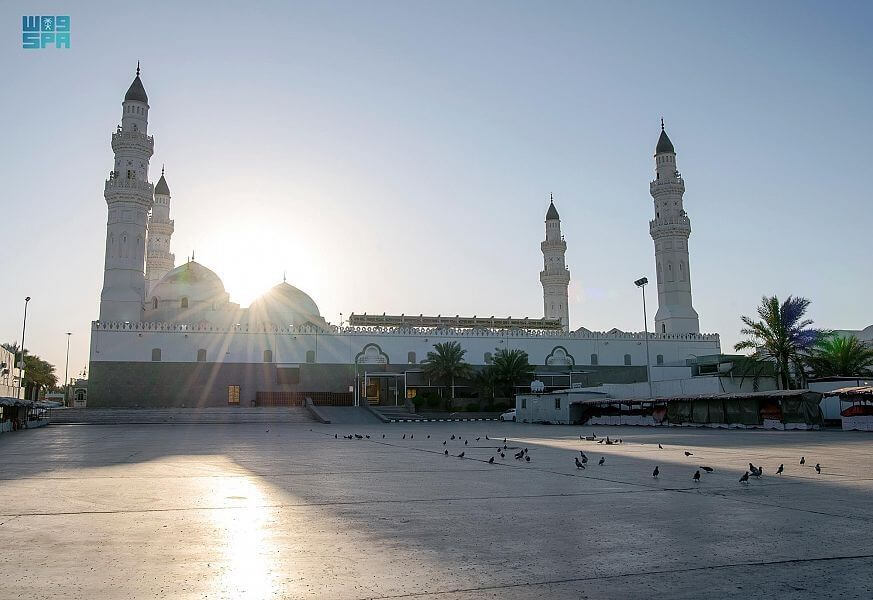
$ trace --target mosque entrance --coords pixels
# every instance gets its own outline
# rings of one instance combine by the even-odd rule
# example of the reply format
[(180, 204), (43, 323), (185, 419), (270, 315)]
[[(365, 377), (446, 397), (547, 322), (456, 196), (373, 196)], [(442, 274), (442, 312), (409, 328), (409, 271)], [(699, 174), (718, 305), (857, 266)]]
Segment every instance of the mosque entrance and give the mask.
[(378, 372), (376, 373), (364, 373), (360, 392), (362, 397), (371, 405), (394, 406), (403, 406), (406, 395), (405, 373), (392, 373)]

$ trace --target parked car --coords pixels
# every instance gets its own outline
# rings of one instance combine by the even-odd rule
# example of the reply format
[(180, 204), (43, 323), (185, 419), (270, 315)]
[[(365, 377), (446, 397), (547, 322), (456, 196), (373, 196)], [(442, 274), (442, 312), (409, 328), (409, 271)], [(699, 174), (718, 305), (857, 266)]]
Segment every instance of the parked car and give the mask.
[(511, 421), (516, 422), (516, 410), (517, 409), (513, 408), (503, 413), (499, 417), (499, 421)]

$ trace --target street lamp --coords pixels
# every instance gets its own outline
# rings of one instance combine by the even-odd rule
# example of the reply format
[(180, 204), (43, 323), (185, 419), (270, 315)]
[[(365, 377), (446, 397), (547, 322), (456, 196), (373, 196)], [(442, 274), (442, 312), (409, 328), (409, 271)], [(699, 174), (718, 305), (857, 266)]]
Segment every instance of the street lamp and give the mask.
[(18, 395), (20, 398), (21, 392), (21, 388), (23, 383), (24, 371), (25, 334), (26, 330), (26, 323), (27, 307), (31, 297), (27, 296), (25, 299), (24, 315), (22, 332), (21, 351), (21, 358), (19, 364), (19, 386)]
[(642, 277), (634, 282), (635, 285), (641, 289), (644, 315), (644, 330), (645, 334), (647, 377), (649, 392), (649, 398), (653, 398), (652, 383), (650, 361), (649, 343), (647, 325), (647, 316), (645, 296), (645, 287), (648, 283), (648, 279), (646, 277)]
[(67, 346), (66, 357), (65, 372), (64, 399), (64, 405), (67, 406), (68, 398), (68, 380), (69, 353), (71, 332), (67, 332)]

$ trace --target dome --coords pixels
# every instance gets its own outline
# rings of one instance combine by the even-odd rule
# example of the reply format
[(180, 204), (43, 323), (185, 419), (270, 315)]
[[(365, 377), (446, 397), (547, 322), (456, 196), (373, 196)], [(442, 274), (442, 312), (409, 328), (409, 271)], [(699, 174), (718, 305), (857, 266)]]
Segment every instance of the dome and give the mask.
[(656, 146), (656, 154), (665, 153), (675, 153), (674, 147), (671, 141), (662, 126), (662, 130)]
[(227, 297), (222, 281), (215, 273), (206, 267), (194, 261), (190, 261), (168, 272), (154, 287), (149, 295), (157, 298), (161, 301), (188, 298), (189, 302), (211, 302), (221, 300)]
[(271, 323), (278, 326), (297, 326), (307, 322), (318, 324), (323, 322), (318, 307), (311, 297), (301, 290), (283, 281), (272, 288), (259, 298), (253, 302), (249, 310), (250, 318), (255, 321)]
[(125, 102), (130, 101), (136, 101), (148, 104), (148, 98), (138, 72), (125, 95), (124, 100)]
[(550, 205), (546, 214), (546, 220), (559, 220), (559, 215), (557, 210), (552, 201)]
[(170, 196), (170, 191), (168, 185), (164, 176), (163, 171), (161, 176), (154, 188), (154, 194), (158, 195), (159, 194), (163, 195)]

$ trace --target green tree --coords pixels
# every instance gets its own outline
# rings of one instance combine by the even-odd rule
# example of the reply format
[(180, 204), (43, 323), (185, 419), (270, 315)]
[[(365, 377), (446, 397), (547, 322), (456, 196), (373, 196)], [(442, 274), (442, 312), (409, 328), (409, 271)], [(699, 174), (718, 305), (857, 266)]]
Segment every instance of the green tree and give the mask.
[(814, 345), (806, 358), (805, 363), (814, 377), (830, 377), (834, 376), (853, 377), (866, 377), (873, 376), (873, 348), (866, 345), (854, 336), (827, 335), (821, 337)]
[(477, 392), (480, 399), (486, 400), (489, 408), (493, 407), (494, 400), (497, 384), (495, 368), (491, 365), (489, 365), (475, 373), (473, 377), (473, 385)]
[(493, 354), (492, 366), (494, 373), (494, 378), (502, 392), (508, 397), (512, 396), (513, 386), (519, 383), (529, 383), (534, 375), (534, 367), (529, 364), (529, 358), (527, 353), (519, 349), (499, 349)]
[(447, 409), (451, 411), (455, 395), (455, 382), (459, 379), (466, 379), (472, 377), (472, 367), (463, 359), (466, 352), (457, 341), (434, 344), (434, 351), (429, 351), (422, 364), (424, 375), (430, 379), (438, 382), (445, 386), (451, 386), (451, 396), (447, 400)]
[[(51, 389), (57, 386), (58, 382), (54, 366), (36, 355), (30, 354), (24, 348), (24, 377), (25, 397), (30, 398), (37, 397), (42, 388)], [(17, 365), (21, 360), (21, 350), (17, 343), (4, 343), (2, 347), (15, 354), (15, 364)]]
[(782, 389), (789, 389), (791, 367), (798, 364), (809, 351), (824, 332), (810, 327), (814, 321), (803, 318), (811, 301), (805, 298), (790, 296), (781, 304), (776, 296), (769, 297), (764, 296), (757, 310), (760, 320), (755, 320), (746, 316), (740, 317), (745, 326), (740, 333), (748, 337), (734, 345), (735, 350), (754, 350), (750, 357), (756, 360), (772, 360), (775, 364), (776, 374), (781, 383)]

